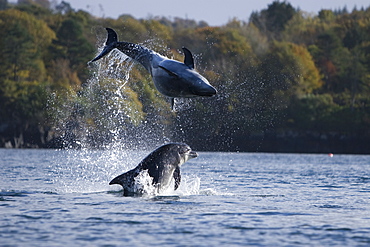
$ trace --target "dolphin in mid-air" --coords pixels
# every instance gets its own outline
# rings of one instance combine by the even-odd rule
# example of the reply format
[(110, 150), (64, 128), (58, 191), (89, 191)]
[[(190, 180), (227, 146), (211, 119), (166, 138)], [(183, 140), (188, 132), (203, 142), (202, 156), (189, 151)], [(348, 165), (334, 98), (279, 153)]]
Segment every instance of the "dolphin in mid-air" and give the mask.
[(181, 181), (180, 166), (188, 160), (199, 156), (196, 152), (192, 151), (188, 145), (183, 143), (168, 143), (158, 148), (152, 152), (145, 158), (141, 161), (137, 167), (114, 178), (108, 185), (117, 184), (123, 186), (123, 195), (127, 196), (144, 194), (146, 192), (136, 186), (136, 179), (143, 171), (147, 171), (148, 175), (152, 178), (152, 184), (155, 188), (157, 193), (166, 190), (169, 186), (173, 178), (175, 191), (179, 186)]
[(184, 63), (165, 57), (149, 49), (134, 43), (124, 42), (119, 42), (117, 34), (112, 28), (106, 28), (108, 36), (105, 46), (100, 54), (90, 62), (94, 62), (100, 59), (116, 48), (131, 58), (137, 61), (144, 66), (151, 75), (155, 86), (160, 93), (171, 98), (172, 100), (172, 108), (174, 103), (174, 98), (188, 98), (200, 96), (214, 96), (218, 91), (209, 83), (207, 79), (194, 70), (194, 60), (191, 52), (185, 47), (182, 48), (185, 55)]

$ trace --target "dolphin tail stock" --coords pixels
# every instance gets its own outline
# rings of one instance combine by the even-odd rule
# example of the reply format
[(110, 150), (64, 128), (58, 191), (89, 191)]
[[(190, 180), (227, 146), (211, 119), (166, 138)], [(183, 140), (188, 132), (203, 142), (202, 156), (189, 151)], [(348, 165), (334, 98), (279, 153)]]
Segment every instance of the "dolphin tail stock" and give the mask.
[(90, 62), (94, 62), (100, 59), (109, 53), (115, 48), (117, 48), (118, 38), (117, 34), (114, 30), (110, 28), (106, 28), (108, 35), (107, 40), (102, 52), (95, 58)]
[(106, 28), (108, 35), (105, 47), (104, 47), (102, 52), (95, 58), (90, 62), (94, 62), (100, 59), (105, 56), (114, 49), (116, 48), (123, 53), (142, 64), (151, 74), (151, 70), (150, 61), (151, 60), (150, 56), (152, 53), (152, 51), (140, 45), (128, 42), (119, 42), (117, 33), (112, 29), (110, 28)]
[(128, 42), (117, 42), (116, 48), (120, 51), (138, 62), (145, 67), (149, 73), (152, 73), (151, 68), (151, 55), (155, 53), (154, 52), (138, 44), (136, 44)]

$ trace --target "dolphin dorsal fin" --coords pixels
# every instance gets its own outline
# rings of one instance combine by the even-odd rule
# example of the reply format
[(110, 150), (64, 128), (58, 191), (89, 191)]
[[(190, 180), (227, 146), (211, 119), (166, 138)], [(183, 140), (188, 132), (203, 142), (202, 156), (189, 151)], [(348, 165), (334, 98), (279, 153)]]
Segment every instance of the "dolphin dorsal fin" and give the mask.
[(185, 57), (184, 62), (184, 64), (188, 66), (189, 68), (194, 69), (194, 62), (192, 54), (187, 48), (183, 47), (182, 48), (182, 49), (184, 53)]

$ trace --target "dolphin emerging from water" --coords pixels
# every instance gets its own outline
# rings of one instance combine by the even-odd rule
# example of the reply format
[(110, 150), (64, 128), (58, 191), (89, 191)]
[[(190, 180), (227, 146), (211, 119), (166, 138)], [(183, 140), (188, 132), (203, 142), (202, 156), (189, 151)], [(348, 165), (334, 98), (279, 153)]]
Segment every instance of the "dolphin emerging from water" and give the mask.
[(174, 103), (174, 98), (188, 98), (200, 96), (214, 96), (218, 91), (212, 86), (210, 84), (207, 79), (194, 70), (194, 60), (191, 52), (185, 47), (182, 48), (185, 55), (184, 63), (165, 57), (149, 49), (134, 43), (124, 42), (119, 42), (117, 34), (112, 28), (106, 28), (108, 36), (105, 46), (100, 54), (90, 62), (94, 62), (100, 59), (116, 48), (131, 58), (137, 61), (145, 67), (152, 76), (155, 86), (159, 92), (168, 97), (172, 98), (172, 108)]
[(117, 184), (121, 185), (125, 196), (132, 195), (140, 195), (146, 192), (136, 187), (136, 179), (143, 171), (147, 171), (148, 175), (152, 178), (152, 185), (156, 188), (157, 192), (163, 191), (169, 187), (171, 181), (174, 179), (174, 191), (179, 187), (181, 181), (180, 166), (187, 161), (198, 156), (196, 152), (192, 151), (188, 145), (183, 143), (168, 143), (156, 149), (140, 162), (138, 166), (133, 169), (122, 174), (114, 178), (109, 184)]

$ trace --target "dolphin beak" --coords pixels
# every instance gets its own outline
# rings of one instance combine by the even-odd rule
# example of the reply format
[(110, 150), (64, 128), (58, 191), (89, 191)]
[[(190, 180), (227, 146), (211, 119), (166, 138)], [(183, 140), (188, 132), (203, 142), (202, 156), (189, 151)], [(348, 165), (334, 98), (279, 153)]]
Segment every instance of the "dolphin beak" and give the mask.
[(208, 87), (204, 90), (198, 92), (196, 93), (200, 96), (206, 96), (210, 97), (215, 95), (217, 94), (217, 90), (213, 87), (209, 85), (209, 87)]
[(198, 157), (198, 154), (194, 151), (190, 151), (186, 154), (189, 156), (189, 159)]

